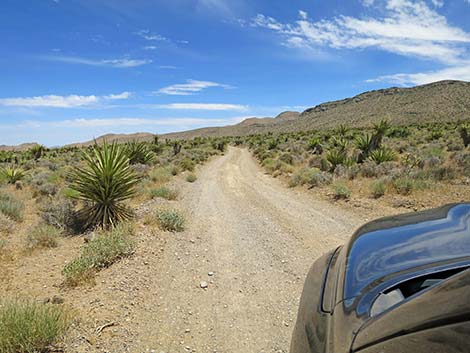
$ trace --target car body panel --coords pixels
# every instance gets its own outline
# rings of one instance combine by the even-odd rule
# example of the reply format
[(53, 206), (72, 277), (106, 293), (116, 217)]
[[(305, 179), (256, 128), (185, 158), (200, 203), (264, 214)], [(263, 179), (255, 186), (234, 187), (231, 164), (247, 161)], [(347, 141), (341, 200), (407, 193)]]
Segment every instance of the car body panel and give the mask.
[[(376, 297), (393, 286), (410, 281), (417, 277), (451, 269), (457, 271), (470, 267), (470, 204), (452, 204), (433, 210), (384, 218), (367, 224), (357, 230), (346, 245), (324, 256), (313, 265), (307, 277), (302, 295), (297, 322), (294, 330), (290, 353), (341, 353), (351, 352), (353, 342), (357, 342), (356, 349), (365, 349), (370, 343), (364, 343), (356, 337), (367, 324), (390, 314), (399, 308), (418, 303), (418, 298), (432, 303), (435, 292), (437, 298), (447, 291), (437, 291), (452, 282), (446, 280), (405, 300), (376, 317), (370, 317), (370, 308)], [(470, 298), (470, 288), (464, 286), (461, 290)], [(383, 329), (376, 332), (384, 338), (387, 331)], [(468, 315), (470, 308), (461, 306)], [(444, 309), (442, 315), (451, 314)], [(409, 325), (417, 325), (411, 321)], [(396, 320), (399, 327), (400, 321)]]

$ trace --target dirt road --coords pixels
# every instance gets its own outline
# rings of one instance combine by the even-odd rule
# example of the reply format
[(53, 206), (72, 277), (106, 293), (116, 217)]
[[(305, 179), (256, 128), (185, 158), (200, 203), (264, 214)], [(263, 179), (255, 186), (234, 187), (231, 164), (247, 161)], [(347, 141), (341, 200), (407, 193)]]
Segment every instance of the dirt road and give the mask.
[[(146, 321), (156, 316), (164, 319), (149, 328), (143, 340), (148, 342), (154, 339), (156, 352), (175, 352), (193, 350), (197, 352), (287, 352), (304, 278), (313, 261), (322, 254), (345, 240), (362, 221), (354, 215), (348, 214), (326, 202), (313, 200), (307, 196), (284, 187), (279, 182), (263, 173), (255, 163), (247, 150), (230, 148), (227, 154), (204, 167), (196, 183), (187, 190), (184, 202), (189, 213), (188, 231), (177, 235), (178, 241), (166, 243), (172, 248), (165, 251), (160, 278), (162, 286), (156, 293), (159, 303), (158, 312), (139, 319)], [(208, 282), (208, 289), (200, 289), (200, 281)]]

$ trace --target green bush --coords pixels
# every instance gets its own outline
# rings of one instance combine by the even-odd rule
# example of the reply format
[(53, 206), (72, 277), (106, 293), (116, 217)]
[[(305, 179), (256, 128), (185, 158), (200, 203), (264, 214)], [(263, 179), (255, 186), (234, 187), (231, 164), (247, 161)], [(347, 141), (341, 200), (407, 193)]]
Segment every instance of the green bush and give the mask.
[(330, 171), (334, 171), (334, 169), (339, 165), (344, 165), (347, 159), (347, 156), (345, 151), (340, 149), (334, 149), (329, 151), (328, 151), (326, 155), (326, 160), (329, 162), (330, 166)]
[(173, 190), (170, 189), (164, 186), (149, 190), (152, 198), (157, 198), (155, 197), (163, 198), (169, 200), (174, 200), (176, 199), (178, 195), (177, 191)]
[(84, 246), (79, 257), (68, 264), (64, 267), (63, 272), (65, 279), (65, 284), (69, 286), (76, 286), (82, 283), (90, 282), (93, 278), (96, 272), (104, 268), (108, 267), (122, 258), (129, 256), (134, 252), (135, 244), (131, 237), (134, 232), (133, 225), (126, 223), (121, 223), (113, 229), (108, 231), (102, 231)]
[(192, 183), (196, 181), (197, 180), (197, 176), (193, 173), (191, 173), (186, 176), (186, 181)]
[(11, 219), (17, 221), (22, 221), (23, 217), (24, 205), (21, 201), (8, 194), (0, 194), (0, 212)]
[(393, 182), (393, 186), (398, 194), (404, 195), (408, 195), (412, 193), (415, 190), (422, 187), (422, 186), (418, 184), (418, 182), (411, 178), (407, 176), (406, 176), (395, 179)]
[(30, 301), (8, 300), (2, 299), (0, 303), (0, 352), (5, 353), (35, 353), (48, 351), (48, 347), (57, 342), (64, 334), (70, 321), (70, 317), (63, 307), (58, 305), (44, 304)]
[(187, 158), (185, 158), (179, 162), (179, 167), (180, 167), (182, 171), (194, 171), (195, 165), (195, 164), (191, 159)]
[(341, 183), (337, 183), (333, 185), (334, 189), (334, 197), (336, 200), (343, 199), (345, 200), (350, 199), (351, 195), (351, 190), (345, 185)]
[(386, 190), (386, 186), (384, 182), (380, 180), (376, 180), (378, 181), (374, 181), (371, 185), (371, 191), (374, 198), (379, 198), (385, 195)]
[(58, 240), (60, 237), (60, 231), (56, 228), (50, 225), (40, 225), (30, 230), (27, 237), (27, 246), (30, 248), (53, 248), (58, 246)]
[(179, 232), (184, 230), (185, 220), (183, 216), (179, 211), (175, 210), (158, 210), (156, 213), (156, 217), (158, 224), (162, 230), (174, 232)]
[(120, 222), (131, 219), (132, 213), (122, 202), (132, 197), (136, 192), (136, 186), (139, 180), (129, 165), (129, 161), (125, 151), (121, 146), (114, 143), (110, 145), (105, 143), (101, 146), (95, 145), (91, 154), (84, 152), (84, 157), (86, 164), (86, 168), (76, 168), (73, 174), (71, 188), (77, 191), (79, 194), (78, 198), (86, 202), (84, 207), (80, 212), (80, 216), (84, 221), (86, 227), (99, 226), (107, 228), (114, 226)]

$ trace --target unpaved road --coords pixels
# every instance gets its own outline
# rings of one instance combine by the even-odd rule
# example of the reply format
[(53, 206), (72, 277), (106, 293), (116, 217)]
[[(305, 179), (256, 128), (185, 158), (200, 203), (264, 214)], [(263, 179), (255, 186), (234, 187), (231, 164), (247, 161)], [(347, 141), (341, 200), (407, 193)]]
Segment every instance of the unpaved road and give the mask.
[[(139, 317), (143, 322), (158, 317), (162, 320), (153, 326), (146, 326), (148, 330), (142, 339), (147, 342), (155, 340), (155, 352), (181, 352), (192, 350), (198, 352), (287, 352), (291, 334), (295, 321), (298, 303), (305, 276), (313, 261), (328, 250), (345, 241), (362, 222), (358, 217), (324, 201), (314, 200), (306, 195), (286, 188), (273, 178), (264, 174), (256, 164), (247, 150), (231, 147), (226, 155), (211, 162), (202, 169), (197, 181), (186, 194), (183, 201), (189, 213), (188, 231), (177, 235), (178, 241), (166, 244), (172, 249), (166, 249), (158, 281), (162, 285), (155, 297), (159, 302), (158, 313), (149, 313), (149, 317)], [(202, 280), (208, 282), (208, 289), (202, 289), (198, 286)]]
[[(8, 270), (10, 281), (0, 287), (0, 294), (49, 298), (59, 294), (77, 315), (78, 320), (69, 331), (63, 345), (63, 350), (68, 353), (138, 353), (142, 352), (165, 353), (193, 352), (208, 353), (235, 353), (288, 352), (290, 339), (297, 312), (298, 303), (306, 274), (314, 260), (327, 251), (344, 242), (364, 220), (336, 205), (315, 199), (312, 193), (287, 188), (278, 180), (264, 174), (246, 149), (230, 148), (224, 156), (215, 158), (200, 169), (196, 183), (188, 183), (180, 179), (174, 186), (179, 188), (180, 201), (153, 199), (139, 206), (136, 237), (137, 247), (135, 255), (97, 273), (95, 286), (68, 289), (61, 286), (63, 279), (61, 271), (65, 262), (77, 256), (83, 243), (80, 238), (70, 239), (57, 248), (36, 252), (23, 258), (21, 262)], [(182, 209), (186, 214), (187, 221), (186, 231), (179, 233), (162, 232), (143, 220), (160, 207), (173, 207)], [(199, 287), (202, 281), (209, 283), (206, 289)]]

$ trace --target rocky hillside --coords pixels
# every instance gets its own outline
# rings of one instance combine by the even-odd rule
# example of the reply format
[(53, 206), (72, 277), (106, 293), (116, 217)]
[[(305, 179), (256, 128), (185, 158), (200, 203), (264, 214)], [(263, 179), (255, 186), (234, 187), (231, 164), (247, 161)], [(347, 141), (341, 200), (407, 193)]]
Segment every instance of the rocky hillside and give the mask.
[(368, 126), (385, 118), (397, 125), (405, 125), (417, 123), (455, 121), (470, 119), (470, 83), (459, 81), (442, 81), (434, 83), (410, 88), (392, 88), (366, 92), (350, 98), (321, 104), (306, 110), (300, 114), (293, 112), (285, 112), (275, 118), (249, 119), (236, 125), (217, 128), (210, 128), (163, 135), (163, 137), (174, 138), (190, 138), (198, 136), (221, 136), (246, 135), (258, 133), (296, 131), (303, 131), (321, 128), (328, 128), (344, 124), (357, 127)]
[[(160, 135), (161, 138), (178, 139), (190, 139), (201, 136), (205, 137), (236, 136), (273, 132), (304, 131), (323, 128), (330, 128), (343, 124), (357, 127), (368, 126), (385, 118), (395, 125), (405, 125), (418, 123), (435, 122), (457, 121), (470, 119), (470, 82), (456, 81), (441, 81), (425, 85), (408, 88), (391, 88), (366, 92), (350, 98), (324, 103), (308, 109), (301, 113), (295, 112), (284, 112), (273, 118), (249, 118), (235, 125), (220, 127), (211, 127)], [(149, 133), (139, 133), (127, 135), (107, 135), (100, 137), (97, 141), (103, 140), (124, 142), (132, 140), (151, 140), (154, 135)], [(81, 145), (93, 143), (92, 141)]]

